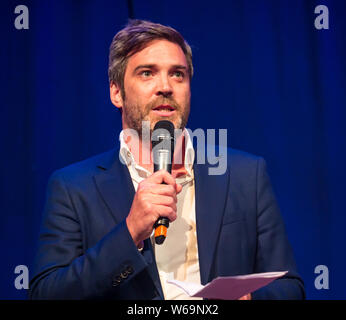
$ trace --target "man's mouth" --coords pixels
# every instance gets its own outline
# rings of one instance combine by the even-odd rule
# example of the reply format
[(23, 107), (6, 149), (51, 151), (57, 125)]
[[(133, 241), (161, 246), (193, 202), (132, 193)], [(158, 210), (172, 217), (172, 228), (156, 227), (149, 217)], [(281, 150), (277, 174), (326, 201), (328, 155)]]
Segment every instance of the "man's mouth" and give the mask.
[(169, 105), (161, 105), (151, 109), (153, 110), (155, 114), (162, 116), (170, 116), (175, 112), (175, 108)]
[(174, 111), (175, 109), (175, 108), (169, 105), (162, 105), (158, 106), (154, 108), (153, 109), (153, 110), (160, 111)]

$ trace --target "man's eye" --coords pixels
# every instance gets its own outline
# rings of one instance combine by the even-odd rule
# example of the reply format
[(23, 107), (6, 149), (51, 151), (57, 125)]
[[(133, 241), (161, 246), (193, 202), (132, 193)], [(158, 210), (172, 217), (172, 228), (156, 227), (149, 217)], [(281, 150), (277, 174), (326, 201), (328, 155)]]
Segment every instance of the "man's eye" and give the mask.
[(149, 70), (145, 70), (141, 72), (141, 75), (145, 77), (148, 77), (152, 75), (152, 72)]
[(182, 78), (184, 77), (184, 73), (180, 71), (174, 71), (173, 74), (175, 77)]

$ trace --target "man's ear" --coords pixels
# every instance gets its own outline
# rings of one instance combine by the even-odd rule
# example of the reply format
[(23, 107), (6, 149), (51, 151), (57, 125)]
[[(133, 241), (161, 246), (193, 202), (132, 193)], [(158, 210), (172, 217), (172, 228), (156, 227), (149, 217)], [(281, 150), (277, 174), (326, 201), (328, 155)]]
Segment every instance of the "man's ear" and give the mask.
[(121, 109), (123, 106), (123, 101), (121, 93), (120, 86), (112, 82), (111, 81), (110, 88), (110, 97), (111, 101), (117, 108)]

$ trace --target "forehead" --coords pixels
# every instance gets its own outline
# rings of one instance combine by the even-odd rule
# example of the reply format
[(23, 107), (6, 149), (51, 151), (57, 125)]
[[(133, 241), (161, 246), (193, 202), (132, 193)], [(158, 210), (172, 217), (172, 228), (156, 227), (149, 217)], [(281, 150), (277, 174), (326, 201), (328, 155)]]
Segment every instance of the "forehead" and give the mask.
[(162, 65), (162, 66), (167, 65), (167, 66), (174, 65), (183, 65), (188, 67), (185, 55), (183, 51), (179, 45), (175, 43), (165, 40), (155, 40), (148, 43), (146, 47), (141, 50), (130, 57), (127, 64), (128, 69), (132, 69), (141, 64)]

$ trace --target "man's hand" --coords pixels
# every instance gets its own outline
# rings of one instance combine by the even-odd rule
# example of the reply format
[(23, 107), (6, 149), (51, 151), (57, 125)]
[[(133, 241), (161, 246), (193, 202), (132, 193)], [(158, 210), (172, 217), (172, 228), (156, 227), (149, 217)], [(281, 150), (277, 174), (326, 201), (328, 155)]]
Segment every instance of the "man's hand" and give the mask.
[(181, 192), (182, 186), (176, 183), (174, 178), (165, 170), (161, 170), (156, 172), (146, 179), (139, 183), (129, 214), (126, 219), (128, 229), (136, 246), (142, 241), (148, 238), (152, 232), (154, 223), (156, 222), (159, 217), (167, 217), (171, 222), (175, 220), (177, 216), (177, 205), (177, 194)]

